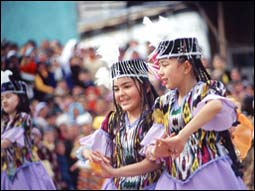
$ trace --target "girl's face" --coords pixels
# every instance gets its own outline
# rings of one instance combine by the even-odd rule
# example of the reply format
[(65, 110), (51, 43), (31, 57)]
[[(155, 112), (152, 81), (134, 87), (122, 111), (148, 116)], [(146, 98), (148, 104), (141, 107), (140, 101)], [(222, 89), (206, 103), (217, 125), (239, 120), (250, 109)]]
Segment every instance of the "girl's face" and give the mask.
[(135, 112), (139, 111), (140, 113), (141, 96), (139, 93), (139, 83), (136, 79), (134, 82), (134, 80), (128, 77), (122, 77), (115, 80), (114, 81), (114, 93), (115, 99), (117, 103), (121, 107), (123, 111), (131, 112)]
[(16, 108), (19, 102), (19, 98), (16, 94), (12, 93), (5, 93), (1, 95), (1, 101), (2, 107), (5, 113), (6, 112), (7, 114), (11, 114), (15, 112), (16, 110)]
[(159, 60), (160, 69), (159, 70), (159, 74), (162, 81), (166, 88), (171, 89), (178, 88), (180, 85), (183, 78), (184, 73), (184, 69), (183, 64), (180, 64), (176, 58), (172, 58), (170, 59), (165, 59)]

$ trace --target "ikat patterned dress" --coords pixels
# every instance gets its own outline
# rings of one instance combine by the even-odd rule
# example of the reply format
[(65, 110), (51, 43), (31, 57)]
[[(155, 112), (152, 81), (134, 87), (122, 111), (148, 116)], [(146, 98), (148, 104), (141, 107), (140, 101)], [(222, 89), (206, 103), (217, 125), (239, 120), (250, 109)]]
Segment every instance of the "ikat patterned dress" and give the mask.
[(162, 158), (165, 164), (165, 169), (156, 186), (156, 189), (168, 189), (172, 190), (177, 189), (189, 189), (193, 190), (200, 189), (246, 189), (240, 177), (237, 177), (231, 167), (232, 162), (228, 155), (228, 151), (223, 145), (221, 141), (220, 131), (224, 131), (231, 127), (236, 120), (236, 108), (234, 104), (223, 96), (225, 92), (223, 84), (218, 81), (208, 81), (207, 83), (203, 82), (198, 82), (185, 97), (180, 105), (178, 105), (178, 90), (172, 90), (166, 94), (157, 99), (155, 104), (153, 116), (155, 122), (153, 126), (147, 134), (142, 143), (144, 146), (140, 153), (145, 153), (146, 147), (151, 144), (153, 144), (154, 138), (160, 138), (165, 132), (169, 135), (173, 133), (178, 134), (179, 131), (185, 128), (186, 124), (191, 120), (207, 101), (214, 99), (220, 99), (223, 104), (223, 108), (221, 112), (216, 115), (213, 119), (191, 135), (185, 145), (183, 151), (180, 156), (173, 160), (171, 157)]
[[(134, 123), (130, 124), (127, 115), (124, 115), (122, 123), (118, 125), (115, 121), (116, 117), (116, 113), (112, 112), (106, 117), (100, 128), (91, 135), (87, 137), (81, 139), (80, 144), (91, 148), (95, 151), (99, 151), (109, 157), (111, 160), (114, 168), (118, 168), (127, 165), (142, 161), (145, 156), (140, 155), (139, 152), (141, 148), (140, 144), (144, 136), (145, 136), (152, 124), (152, 119), (151, 115), (147, 115), (146, 110), (141, 117), (142, 120), (137, 119)], [(155, 189), (155, 184), (159, 177), (162, 171), (161, 169), (148, 173), (141, 176), (125, 177), (121, 177), (109, 179), (106, 180), (102, 189), (138, 190), (143, 189)]]
[(32, 145), (30, 135), (32, 124), (31, 116), (26, 113), (18, 113), (10, 124), (8, 117), (1, 117), (1, 140), (6, 139), (12, 142), (11, 146), (6, 149), (1, 148), (1, 190), (55, 190), (55, 186), (52, 180), (47, 173), (43, 165), (37, 157), (33, 154), (32, 149)]

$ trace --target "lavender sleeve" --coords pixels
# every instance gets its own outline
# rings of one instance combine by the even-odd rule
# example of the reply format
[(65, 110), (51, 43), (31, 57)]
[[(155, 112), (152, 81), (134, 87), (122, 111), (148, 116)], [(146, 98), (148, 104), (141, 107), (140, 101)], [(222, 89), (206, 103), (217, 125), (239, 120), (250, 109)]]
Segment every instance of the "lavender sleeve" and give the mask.
[(154, 123), (143, 139), (141, 143), (142, 147), (142, 148), (139, 152), (142, 156), (146, 156), (145, 155), (146, 148), (150, 145), (154, 144), (156, 139), (158, 139), (162, 137), (165, 132), (165, 128), (164, 128), (163, 124)]
[(15, 142), (19, 145), (17, 146), (23, 147), (25, 145), (24, 142), (24, 128), (19, 127), (15, 127), (5, 132), (1, 135), (1, 141), (2, 139), (6, 139), (8, 140), (12, 143), (16, 143)]
[(213, 94), (209, 94), (204, 98), (192, 112), (193, 116), (195, 116), (208, 101), (218, 99), (222, 101), (222, 110), (210, 121), (201, 128), (208, 131), (214, 130), (217, 131), (221, 131), (229, 129), (232, 125), (237, 119), (236, 111), (235, 110), (236, 106), (232, 101), (227, 98), (217, 95)]
[(111, 144), (112, 146), (112, 141), (110, 138), (108, 133), (101, 129), (97, 129), (93, 134), (87, 136), (80, 139), (80, 144), (83, 148), (84, 147), (88, 148), (94, 151), (98, 151), (105, 155), (106, 157), (110, 157), (112, 155)]

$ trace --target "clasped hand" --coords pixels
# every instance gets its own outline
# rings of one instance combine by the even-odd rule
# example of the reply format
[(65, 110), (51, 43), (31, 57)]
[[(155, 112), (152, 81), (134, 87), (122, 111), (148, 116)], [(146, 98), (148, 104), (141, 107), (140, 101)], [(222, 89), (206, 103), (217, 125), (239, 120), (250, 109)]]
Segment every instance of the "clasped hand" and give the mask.
[(110, 160), (105, 156), (99, 152), (97, 151), (91, 151), (89, 156), (88, 158), (92, 167), (93, 173), (94, 175), (99, 176), (103, 178), (109, 178), (113, 177), (113, 172), (114, 168), (111, 165)]
[(152, 153), (157, 158), (167, 157), (171, 157), (173, 159), (177, 158), (183, 150), (184, 149), (185, 141), (178, 135), (172, 134), (169, 136), (165, 136), (161, 138), (156, 140), (154, 149)]

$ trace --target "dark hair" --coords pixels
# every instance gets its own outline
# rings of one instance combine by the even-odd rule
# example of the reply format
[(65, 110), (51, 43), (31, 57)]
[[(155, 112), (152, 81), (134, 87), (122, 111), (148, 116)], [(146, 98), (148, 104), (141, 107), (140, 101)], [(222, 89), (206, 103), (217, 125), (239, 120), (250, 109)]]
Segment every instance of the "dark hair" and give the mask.
[(230, 132), (227, 130), (220, 132), (220, 134), (222, 138), (222, 142), (223, 144), (227, 149), (229, 153), (228, 154), (232, 161), (232, 162), (231, 166), (233, 170), (237, 177), (238, 176), (243, 177), (243, 173), (242, 170), (243, 166), (240, 161), (239, 161), (235, 151), (233, 143), (231, 137)]
[(187, 60), (191, 63), (193, 70), (193, 72), (197, 80), (197, 81), (201, 81), (206, 82), (209, 80), (211, 80), (211, 78), (207, 71), (202, 63), (201, 58), (197, 58), (197, 56), (188, 56), (190, 57), (185, 56), (181, 56), (177, 58), (178, 62), (182, 63), (186, 61)]
[[(154, 104), (155, 99), (159, 96), (157, 92), (147, 77), (139, 77), (139, 81), (136, 77), (128, 77), (131, 78), (134, 82), (138, 81), (137, 89), (139, 90), (140, 97), (142, 97), (141, 108), (142, 111), (146, 111), (145, 115), (146, 115), (146, 118), (152, 119), (152, 112), (153, 112), (152, 108)], [(115, 113), (111, 124), (117, 132), (122, 128), (121, 124), (125, 124), (125, 113), (121, 108), (116, 102), (114, 94), (114, 89), (113, 92), (113, 98), (114, 104), (116, 111)], [(148, 131), (151, 126), (152, 125), (152, 120), (143, 120), (145, 116), (144, 115), (140, 115), (140, 118), (137, 124), (137, 126), (144, 128), (145, 131)], [(111, 159), (111, 160), (113, 164), (116, 162), (113, 155), (112, 154)], [(113, 134), (110, 134), (112, 140), (114, 139)], [(112, 151), (114, 147), (114, 142), (113, 145), (108, 145), (112, 147)], [(151, 124), (146, 125), (145, 123), (151, 123)], [(149, 87), (149, 92), (148, 90)]]
[(250, 96), (245, 96), (242, 102), (241, 106), (241, 110), (245, 115), (250, 116), (248, 115), (252, 116), (254, 115), (254, 111), (253, 106), (254, 97)]
[[(9, 76), (9, 77), (11, 81), (11, 82), (15, 88), (17, 90), (21, 89), (25, 92), (21, 93), (13, 93), (16, 94), (19, 98), (19, 102), (16, 108), (17, 113), (25, 112), (26, 113), (31, 114), (30, 105), (29, 99), (27, 93), (27, 88), (25, 83), (20, 81), (15, 81), (13, 78), (13, 76)], [(7, 115), (8, 115), (2, 108), (1, 114), (6, 116)]]
[[(141, 108), (143, 111), (147, 109), (151, 110), (155, 100), (158, 96), (158, 94), (155, 89), (151, 83), (148, 78), (143, 77), (139, 77), (140, 80), (134, 77), (130, 77), (134, 82), (137, 81), (139, 82), (139, 87), (136, 88), (139, 90), (140, 90), (139, 93), (142, 98), (142, 108)], [(121, 116), (123, 116), (123, 111), (119, 105), (116, 102), (114, 94), (114, 89), (113, 91), (113, 99), (115, 108), (119, 119), (121, 119)], [(149, 88), (149, 92), (147, 94), (147, 88)], [(142, 82), (139, 81), (141, 80)]]

